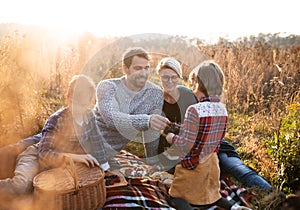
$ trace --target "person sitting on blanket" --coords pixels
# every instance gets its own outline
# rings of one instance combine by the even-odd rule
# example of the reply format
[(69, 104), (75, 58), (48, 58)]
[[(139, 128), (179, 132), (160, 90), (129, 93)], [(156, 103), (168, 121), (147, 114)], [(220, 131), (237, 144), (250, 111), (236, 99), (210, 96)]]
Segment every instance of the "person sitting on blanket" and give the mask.
[(157, 154), (157, 149), (159, 141), (160, 131), (165, 128), (169, 120), (161, 115), (163, 102), (163, 96), (161, 88), (148, 80), (150, 75), (150, 54), (144, 49), (140, 47), (133, 47), (128, 49), (123, 53), (122, 60), (122, 69), (125, 76), (100, 81), (97, 86), (96, 95), (96, 107), (95, 105), (97, 123), (103, 138), (100, 140), (105, 142), (105, 146), (111, 158), (127, 145), (129, 141), (140, 135), (142, 137), (145, 150), (146, 162), (152, 165), (158, 161)]
[[(67, 100), (68, 106), (59, 110), (48, 119), (41, 133), (22, 140), (18, 143), (6, 146), (0, 149), (1, 165), (0, 197), (4, 199), (9, 199), (32, 192), (33, 188), (33, 179), (40, 171), (38, 160), (38, 149), (40, 153), (39, 158), (43, 166), (57, 166), (61, 164), (65, 156), (71, 157), (76, 162), (82, 162), (91, 166), (101, 166), (105, 171), (110, 167), (106, 159), (105, 151), (102, 144), (91, 145), (90, 138), (99, 138), (100, 134), (95, 123), (95, 117), (92, 111), (88, 110), (93, 100), (95, 92), (95, 84), (89, 77), (82, 75), (75, 75), (70, 82), (67, 94)], [(5, 163), (7, 155), (11, 159), (9, 163)]]
[(225, 209), (247, 209), (247, 208), (231, 204), (228, 200), (224, 199), (219, 192), (220, 188), (220, 171), (217, 153), (219, 146), (225, 134), (228, 117), (227, 111), (223, 103), (221, 103), (221, 97), (223, 93), (223, 87), (225, 78), (222, 70), (214, 61), (204, 61), (192, 71), (196, 76), (193, 82), (195, 94), (199, 102), (188, 107), (185, 116), (183, 126), (179, 135), (169, 132), (164, 131), (161, 135), (165, 135), (167, 142), (174, 145), (179, 149), (181, 157), (181, 161), (175, 168), (174, 178), (169, 190), (170, 198), (170, 204), (176, 208), (181, 209), (194, 209), (188, 204), (195, 205), (204, 205), (215, 204)]
[[(160, 59), (156, 68), (156, 71), (160, 79), (163, 90), (164, 98), (163, 111), (163, 115), (167, 117), (172, 122), (179, 124), (183, 123), (185, 113), (188, 107), (189, 106), (198, 102), (195, 95), (198, 90), (194, 89), (194, 94), (192, 90), (184, 86), (178, 84), (182, 76), (182, 71), (180, 63), (174, 58), (170, 57)], [(219, 164), (221, 171), (228, 173), (242, 183), (250, 187), (257, 187), (261, 189), (270, 189), (273, 187), (268, 182), (243, 163), (233, 145), (228, 141), (223, 138), (218, 152)], [(160, 156), (162, 160), (161, 162), (163, 167), (170, 173), (174, 173), (174, 167), (178, 162), (178, 156), (170, 154), (176, 154), (176, 148), (167, 142), (164, 136), (161, 134), (158, 151), (159, 154), (163, 153), (166, 157)], [(189, 77), (189, 81), (194, 81), (197, 76), (192, 71)], [(179, 134), (179, 130), (175, 133), (175, 134)]]
[(109, 166), (105, 149), (102, 142), (98, 142), (94, 145), (95, 139), (99, 140), (101, 135), (97, 126), (96, 125), (95, 115), (92, 109), (89, 109), (92, 104), (95, 93), (95, 85), (93, 81), (90, 77), (83, 75), (75, 75), (70, 82), (69, 85), (66, 98), (68, 106), (60, 109), (48, 119), (42, 131), (42, 136), (39, 143), (38, 154), (41, 170), (46, 170), (52, 168), (59, 167), (64, 164), (66, 159), (71, 158), (74, 162), (83, 163), (90, 167), (102, 167), (104, 171), (108, 170)]

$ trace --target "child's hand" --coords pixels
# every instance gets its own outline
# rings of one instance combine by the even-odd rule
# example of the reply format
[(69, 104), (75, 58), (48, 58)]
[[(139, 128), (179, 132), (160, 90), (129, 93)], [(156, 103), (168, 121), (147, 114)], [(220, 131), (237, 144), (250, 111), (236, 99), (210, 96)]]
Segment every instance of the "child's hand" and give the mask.
[(83, 163), (89, 167), (91, 167), (100, 166), (100, 165), (97, 160), (97, 159), (92, 156), (93, 155), (87, 154), (76, 154), (68, 153), (67, 156), (71, 158), (75, 162)]
[(170, 133), (169, 133), (166, 135), (166, 139), (169, 144), (173, 144), (173, 141), (172, 140), (175, 135), (176, 134)]

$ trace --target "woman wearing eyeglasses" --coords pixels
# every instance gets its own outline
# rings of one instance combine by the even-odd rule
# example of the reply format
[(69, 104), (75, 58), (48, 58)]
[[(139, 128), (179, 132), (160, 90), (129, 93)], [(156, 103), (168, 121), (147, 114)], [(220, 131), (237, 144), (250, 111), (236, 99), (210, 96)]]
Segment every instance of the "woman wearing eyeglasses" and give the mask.
[[(182, 71), (179, 62), (173, 58), (163, 58), (157, 66), (156, 70), (161, 79), (164, 95), (164, 99), (163, 112), (165, 115), (171, 122), (182, 123), (184, 119), (185, 112), (188, 106), (198, 102), (191, 89), (185, 87), (178, 84), (182, 76)], [(224, 138), (221, 143), (218, 155), (220, 163), (220, 167), (222, 171), (228, 173), (238, 180), (242, 183), (250, 187), (257, 187), (261, 189), (271, 189), (272, 185), (250, 168), (244, 164), (232, 144)], [(159, 153), (162, 153), (170, 159), (176, 159), (164, 151), (164, 148), (175, 148), (175, 146), (169, 144), (162, 135), (160, 138)], [(170, 165), (163, 162), (163, 167), (168, 170), (173, 167), (173, 166), (180, 161), (166, 161), (173, 163), (172, 167)], [(190, 72), (189, 79), (192, 86), (194, 85), (193, 81), (193, 72)], [(169, 170), (170, 174), (175, 172), (173, 170)], [(193, 90), (196, 87), (192, 87)]]
[[(186, 110), (189, 106), (197, 103), (198, 101), (194, 94), (192, 90), (181, 85), (178, 85), (180, 80), (182, 77), (182, 72), (180, 64), (175, 58), (168, 57), (162, 59), (158, 64), (156, 68), (157, 74), (159, 75), (164, 95), (164, 99), (163, 112), (168, 119), (172, 122), (179, 124), (183, 122)], [(169, 144), (166, 140), (165, 135), (162, 134), (160, 138), (159, 150), (159, 154), (165, 154), (160, 156), (162, 166), (161, 166), (163, 170), (168, 170), (169, 173), (174, 173), (175, 166), (180, 162), (179, 155), (180, 148), (176, 148), (174, 144)], [(183, 209), (190, 209), (190, 205), (183, 200), (174, 199), (171, 203), (175, 202), (177, 206), (178, 205)], [(218, 205), (229, 209), (232, 204), (228, 204), (228, 202), (223, 199), (218, 200)], [(175, 149), (178, 155), (177, 157), (171, 154), (169, 154), (171, 150), (173, 154)], [(221, 145), (224, 145), (225, 140), (223, 138)], [(179, 133), (178, 129), (177, 132), (171, 131), (170, 132), (177, 134)], [(168, 132), (166, 129), (165, 131), (167, 134)]]
[[(182, 71), (180, 63), (176, 59), (172, 57), (166, 57), (161, 59), (156, 68), (156, 71), (161, 81), (164, 96), (163, 113), (170, 121), (174, 123), (181, 124), (184, 118), (185, 112), (190, 105), (197, 103), (197, 100), (192, 91), (193, 90), (178, 84), (182, 78)], [(159, 154), (163, 153), (164, 156), (161, 156), (162, 160), (162, 166), (164, 170), (169, 170), (170, 173), (173, 173), (174, 166), (179, 162), (179, 157), (176, 153), (177, 149), (172, 144), (172, 146), (168, 143), (163, 135), (161, 135), (159, 144), (158, 153)]]

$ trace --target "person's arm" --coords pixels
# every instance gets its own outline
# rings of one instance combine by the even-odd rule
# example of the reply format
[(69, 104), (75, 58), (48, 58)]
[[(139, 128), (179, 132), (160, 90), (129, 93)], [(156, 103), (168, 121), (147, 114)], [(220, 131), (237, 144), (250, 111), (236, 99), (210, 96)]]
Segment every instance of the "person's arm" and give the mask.
[(59, 152), (54, 149), (54, 144), (59, 127), (59, 120), (61, 120), (61, 118), (58, 111), (56, 113), (49, 117), (45, 124), (43, 129), (42, 132), (42, 137), (39, 144), (39, 161), (42, 167), (58, 167), (63, 163), (65, 159), (65, 155)]
[(19, 141), (19, 144), (23, 146), (24, 149), (31, 145), (38, 143), (40, 141), (42, 134), (43, 133), (38, 133), (38, 134), (28, 137)]
[(117, 102), (116, 97), (117, 85), (110, 81), (104, 80), (105, 81), (100, 81), (97, 87), (96, 95), (97, 99), (96, 110), (97, 108), (97, 114), (101, 115), (101, 118), (107, 127), (115, 129), (130, 130), (135, 129), (140, 131), (145, 130), (149, 128), (150, 115), (144, 114), (140, 114), (132, 115), (121, 112), (118, 103), (127, 103), (124, 101)]
[(149, 113), (139, 114), (131, 114), (125, 113), (120, 111), (119, 103), (128, 103), (125, 98), (124, 101), (117, 101), (116, 97), (117, 91), (117, 85), (111, 81), (105, 80), (98, 83), (96, 94), (97, 98), (96, 108), (97, 114), (101, 116), (101, 120), (106, 124), (104, 125), (110, 128), (119, 130), (121, 134), (122, 132), (135, 131), (143, 131), (149, 129), (150, 127), (156, 130), (162, 130), (162, 129), (168, 121), (168, 120), (160, 115), (162, 108), (163, 98), (157, 98), (149, 95), (149, 101), (147, 105), (151, 104), (153, 110)]
[(184, 121), (181, 131), (180, 135), (174, 135), (173, 133), (169, 133), (166, 137), (166, 140), (171, 144), (175, 144), (184, 154), (188, 153), (194, 144), (196, 140), (198, 134), (199, 124), (199, 119), (198, 114), (195, 108), (191, 107), (190, 106), (187, 110)]
[(70, 157), (74, 162), (78, 162), (86, 164), (88, 166), (94, 167), (95, 166), (99, 166), (99, 164), (95, 157), (89, 154), (78, 154), (66, 153), (58, 151), (54, 148), (55, 141), (59, 140), (68, 141), (68, 139), (58, 139), (57, 134), (61, 128), (62, 124), (62, 112), (58, 111), (49, 118), (46, 123), (42, 131), (42, 137), (39, 144), (39, 162), (42, 167), (48, 168), (52, 168), (59, 167), (66, 163)]
[[(161, 116), (162, 109), (164, 101), (163, 94), (156, 90), (157, 94), (152, 94), (157, 96), (155, 100), (151, 101), (152, 109), (149, 114), (156, 114), (151, 117), (150, 125), (151, 124), (152, 124), (151, 128), (143, 132), (143, 137), (145, 145), (146, 153), (148, 157), (150, 156), (154, 156), (158, 154), (158, 149), (160, 136), (160, 132), (159, 131), (165, 128), (167, 123), (170, 123), (166, 121), (163, 121), (168, 118), (166, 118)], [(165, 119), (161, 120), (153, 116), (157, 116), (156, 115)], [(151, 121), (156, 121), (157, 119), (157, 122), (153, 122)]]
[(92, 155), (97, 160), (99, 164), (104, 164), (108, 162), (108, 157), (102, 136), (98, 126), (96, 124), (95, 113), (91, 112), (89, 116), (89, 120), (87, 125), (85, 127), (79, 139), (80, 144), (86, 153)]

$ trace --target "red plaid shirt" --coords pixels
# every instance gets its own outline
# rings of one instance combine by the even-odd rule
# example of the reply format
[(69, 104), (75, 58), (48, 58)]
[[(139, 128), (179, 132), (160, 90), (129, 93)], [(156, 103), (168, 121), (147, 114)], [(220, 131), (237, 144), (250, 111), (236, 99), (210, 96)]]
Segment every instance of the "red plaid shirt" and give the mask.
[(227, 111), (224, 105), (220, 101), (220, 97), (203, 97), (199, 103), (190, 106), (187, 110), (184, 121), (183, 127), (179, 135), (175, 135), (172, 140), (174, 144), (180, 148), (182, 155), (181, 165), (185, 168), (190, 169), (194, 169), (202, 158), (214, 152), (217, 152), (222, 139), (225, 134), (228, 117)]

